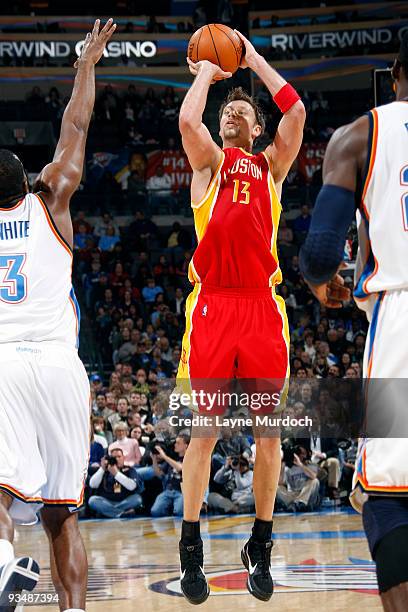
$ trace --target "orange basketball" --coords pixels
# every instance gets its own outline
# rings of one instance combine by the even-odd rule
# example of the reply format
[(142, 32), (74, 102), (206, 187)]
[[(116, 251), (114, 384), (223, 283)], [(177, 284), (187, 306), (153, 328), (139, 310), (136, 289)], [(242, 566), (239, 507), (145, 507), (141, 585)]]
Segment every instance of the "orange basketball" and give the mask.
[(239, 67), (244, 47), (242, 42), (238, 35), (232, 29), (225, 25), (221, 24), (210, 24), (202, 27), (195, 32), (191, 38), (188, 45), (188, 56), (191, 61), (195, 63), (201, 60), (207, 60), (215, 64), (220, 66), (223, 71), (234, 73)]

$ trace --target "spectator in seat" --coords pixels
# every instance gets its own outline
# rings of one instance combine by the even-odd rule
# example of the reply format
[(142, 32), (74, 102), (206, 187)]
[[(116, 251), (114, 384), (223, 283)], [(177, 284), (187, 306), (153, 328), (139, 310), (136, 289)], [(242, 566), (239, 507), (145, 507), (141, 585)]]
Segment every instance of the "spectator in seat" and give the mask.
[(172, 367), (170, 361), (163, 358), (162, 354), (159, 347), (155, 347), (152, 352), (152, 367), (156, 371), (162, 373), (168, 379), (171, 375), (172, 371)]
[(164, 293), (162, 287), (156, 285), (154, 278), (148, 278), (146, 286), (142, 290), (142, 294), (144, 301), (148, 304), (154, 304), (156, 297), (159, 293)]
[(113, 226), (109, 226), (106, 231), (105, 235), (100, 237), (98, 245), (101, 251), (113, 251), (114, 247), (120, 240), (120, 236), (115, 233), (115, 229)]
[(92, 405), (92, 411), (94, 416), (102, 416), (103, 411), (106, 407), (106, 397), (104, 392), (98, 392), (95, 396), (95, 400)]
[(124, 335), (126, 329), (128, 338), (119, 348), (116, 355), (116, 360), (121, 363), (125, 363), (129, 361), (137, 352), (138, 344), (140, 340), (140, 334), (139, 330), (133, 329), (130, 333), (127, 327), (123, 329), (122, 335)]
[(156, 173), (149, 178), (146, 183), (146, 187), (149, 195), (149, 206), (153, 214), (159, 212), (159, 209), (164, 208), (168, 212), (173, 212), (175, 203), (172, 193), (172, 183), (171, 176), (164, 172), (163, 166), (159, 165), (156, 170)]
[(115, 234), (119, 234), (119, 229), (118, 225), (114, 222), (113, 218), (110, 213), (104, 212), (99, 222), (95, 225), (94, 232), (95, 236), (100, 237), (106, 235), (108, 227), (113, 226), (115, 230)]
[(125, 466), (123, 451), (119, 448), (113, 448), (110, 455), (111, 459), (104, 457), (101, 460), (100, 467), (96, 473), (90, 478), (89, 484), (90, 488), (96, 490), (94, 494), (89, 498), (89, 507), (100, 516), (111, 518), (117, 518), (134, 510), (142, 506), (142, 500), (141, 493), (143, 490), (143, 484), (141, 480), (138, 476), (135, 468)]
[(141, 368), (137, 370), (136, 375), (136, 382), (134, 390), (140, 394), (144, 394), (147, 396), (149, 393), (149, 386), (147, 382), (147, 374), (145, 369)]
[[(129, 244), (129, 248), (132, 250), (148, 249), (151, 242), (156, 238), (158, 231), (157, 225), (149, 218), (145, 214), (143, 210), (136, 210), (134, 218), (127, 231), (127, 239)], [(148, 265), (148, 256), (145, 252), (143, 258), (142, 257), (143, 250), (140, 254), (141, 265)], [(137, 246), (139, 247), (138, 249), (134, 248)]]
[(143, 456), (146, 450), (146, 446), (144, 441), (143, 440), (143, 431), (141, 425), (135, 425), (131, 430), (130, 437), (138, 442), (139, 448), (142, 456)]
[(86, 220), (85, 212), (83, 210), (79, 210), (81, 211), (78, 211), (73, 221), (73, 228), (74, 234), (79, 232), (79, 227), (80, 225), (84, 225), (86, 229), (86, 233), (88, 234), (92, 234), (92, 227), (90, 223)]
[(146, 368), (149, 369), (151, 364), (150, 356), (148, 352), (146, 340), (142, 338), (138, 344), (137, 353), (132, 357), (131, 361), (131, 365), (136, 369)]
[(111, 432), (106, 430), (106, 424), (105, 419), (101, 416), (93, 416), (92, 419), (93, 441), (98, 442), (102, 446), (105, 451), (112, 442), (113, 438)]
[(297, 243), (302, 245), (309, 229), (311, 220), (311, 216), (307, 205), (302, 205), (300, 215), (295, 218), (293, 222), (293, 227)]
[(155, 447), (155, 453), (152, 453), (153, 466), (155, 474), (162, 480), (163, 488), (163, 492), (158, 495), (151, 509), (151, 513), (152, 517), (170, 516), (183, 516), (183, 497), (181, 488), (182, 476), (182, 463), (190, 441), (189, 435), (185, 434), (180, 434), (176, 439), (174, 446), (174, 450), (178, 457), (178, 460), (169, 457), (165, 451), (159, 446)]
[(325, 471), (327, 475), (327, 480), (328, 494), (331, 499), (339, 499), (339, 483), (341, 476), (341, 471), (339, 457), (339, 450), (337, 441), (334, 437), (330, 437), (330, 432), (324, 430), (323, 426), (318, 423), (315, 415), (313, 421), (314, 425), (306, 430), (304, 429), (297, 432), (297, 437), (296, 442), (304, 448), (311, 459), (312, 463)]
[(102, 378), (98, 375), (100, 374), (93, 373), (95, 374), (91, 374), (90, 378), (91, 394), (95, 395), (99, 393), (104, 391), (103, 383)]
[(224, 465), (218, 470), (214, 476), (214, 482), (223, 486), (221, 493), (211, 492), (208, 497), (208, 504), (209, 508), (217, 512), (230, 513), (243, 513), (252, 512), (255, 507), (255, 501), (253, 493), (253, 472), (250, 468), (248, 458), (244, 455), (232, 457), (227, 457)]
[(88, 233), (86, 225), (82, 223), (78, 225), (77, 231), (74, 235), (74, 249), (86, 249), (88, 244), (88, 240), (93, 237)]
[(173, 369), (173, 372), (177, 372), (181, 355), (181, 351), (180, 347), (176, 346), (172, 351), (172, 357), (170, 362)]
[(91, 475), (97, 471), (100, 466), (100, 463), (106, 453), (106, 450), (99, 441), (94, 438), (92, 442), (91, 441), (89, 460), (88, 471), (88, 475)]
[(319, 500), (319, 490), (320, 484), (317, 475), (317, 466), (311, 463), (308, 459), (308, 454), (306, 449), (301, 446), (297, 446), (293, 458), (293, 465), (287, 465), (282, 461), (281, 472), (276, 497), (276, 501), (287, 511), (305, 511), (317, 508)]
[(185, 300), (183, 292), (181, 288), (177, 286), (175, 293), (174, 299), (170, 300), (169, 305), (171, 312), (179, 316), (183, 316), (185, 309)]
[(282, 216), (280, 222), (278, 232), (278, 241), (279, 253), (286, 259), (292, 256), (297, 252), (297, 248), (294, 244), (293, 240), (294, 240), (292, 228), (288, 227), (285, 217)]
[(125, 281), (129, 279), (129, 276), (124, 270), (122, 262), (118, 261), (115, 265), (114, 270), (108, 277), (110, 286), (114, 288), (115, 290), (119, 291), (124, 285)]
[[(294, 255), (291, 260), (291, 264), (286, 272), (286, 280), (293, 284), (294, 286), (299, 281), (300, 275), (299, 260), (297, 255)], [(299, 301), (298, 299), (298, 303), (304, 303)]]
[(124, 465), (127, 466), (132, 467), (139, 464), (142, 456), (139, 447), (137, 440), (128, 437), (129, 429), (125, 422), (120, 421), (114, 425), (113, 431), (116, 440), (108, 446), (109, 454), (111, 454), (112, 450), (118, 448), (122, 450), (124, 461)]
[(126, 420), (129, 412), (129, 403), (127, 397), (121, 396), (117, 401), (116, 411), (108, 417), (108, 421), (113, 431), (116, 423)]

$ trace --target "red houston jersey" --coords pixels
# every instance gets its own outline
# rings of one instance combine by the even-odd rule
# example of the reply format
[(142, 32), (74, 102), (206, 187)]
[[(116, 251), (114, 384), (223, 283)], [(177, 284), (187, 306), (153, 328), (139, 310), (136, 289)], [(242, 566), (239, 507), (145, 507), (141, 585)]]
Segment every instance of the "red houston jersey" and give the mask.
[(281, 207), (272, 176), (270, 163), (263, 152), (256, 155), (250, 154), (239, 148), (225, 148), (222, 153), (222, 158), (203, 198), (197, 203), (192, 203), (198, 245), (189, 267), (189, 278), (192, 283), (198, 282), (217, 287), (261, 287), (274, 286), (282, 281), (277, 255), (276, 241)]

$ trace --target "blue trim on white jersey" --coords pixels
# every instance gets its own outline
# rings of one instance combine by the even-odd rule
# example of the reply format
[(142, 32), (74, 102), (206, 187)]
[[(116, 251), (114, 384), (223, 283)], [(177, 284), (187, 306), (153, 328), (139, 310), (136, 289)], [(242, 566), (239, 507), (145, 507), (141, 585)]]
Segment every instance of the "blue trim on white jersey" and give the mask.
[(76, 347), (79, 348), (79, 340), (80, 326), (81, 316), (80, 307), (73, 287), (72, 285), (70, 293), (70, 297), (72, 300), (74, 304), (78, 323), (78, 333), (76, 341)]
[(372, 318), (370, 326), (369, 337), (369, 346), (368, 359), (367, 363), (369, 364), (372, 353), (373, 347), (379, 315), (380, 308), (383, 296), (384, 296), (385, 292), (383, 291), (378, 294), (378, 296), (374, 306)]

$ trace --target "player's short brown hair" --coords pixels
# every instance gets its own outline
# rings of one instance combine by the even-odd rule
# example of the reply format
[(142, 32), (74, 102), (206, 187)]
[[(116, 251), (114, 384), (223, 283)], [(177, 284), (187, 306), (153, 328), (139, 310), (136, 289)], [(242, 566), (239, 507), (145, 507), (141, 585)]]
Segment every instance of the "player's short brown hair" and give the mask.
[(222, 115), (225, 108), (228, 104), (234, 101), (242, 100), (250, 104), (253, 109), (254, 110), (257, 124), (261, 126), (262, 130), (261, 135), (265, 132), (265, 118), (263, 113), (260, 107), (254, 99), (241, 87), (237, 87), (231, 90), (230, 90), (227, 96), (221, 105), (219, 111), (219, 119), (221, 120)]

